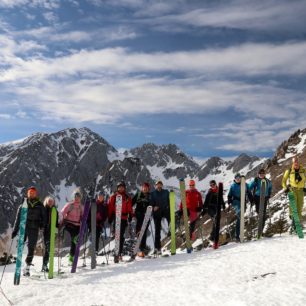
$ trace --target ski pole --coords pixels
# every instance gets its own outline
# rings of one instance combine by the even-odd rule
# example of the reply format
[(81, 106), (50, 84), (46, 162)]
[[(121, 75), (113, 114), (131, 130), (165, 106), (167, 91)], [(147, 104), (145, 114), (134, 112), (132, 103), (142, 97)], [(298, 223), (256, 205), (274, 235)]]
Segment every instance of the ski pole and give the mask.
[(103, 235), (103, 234), (102, 232), (101, 239), (102, 237), (102, 242), (104, 251), (104, 255), (108, 266), (108, 257), (106, 253), (105, 242)]
[(83, 267), (86, 267), (86, 253), (87, 243), (88, 233), (88, 229), (86, 225), (86, 230), (85, 241), (85, 245), (83, 259)]
[(5, 265), (1, 276), (0, 285), (1, 286), (2, 281), (6, 268), (10, 254), (14, 238), (13, 240), (12, 238), (11, 242), (8, 253), (7, 252), (7, 257), (5, 263)]

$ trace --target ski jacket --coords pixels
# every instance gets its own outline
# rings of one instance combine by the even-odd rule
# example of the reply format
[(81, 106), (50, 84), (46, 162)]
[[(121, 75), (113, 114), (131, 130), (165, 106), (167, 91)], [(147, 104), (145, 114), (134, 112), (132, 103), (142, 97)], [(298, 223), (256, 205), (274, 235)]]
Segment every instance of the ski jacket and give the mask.
[[(234, 182), (231, 186), (228, 193), (228, 203), (233, 205), (234, 209), (235, 207), (236, 212), (239, 212), (240, 210), (240, 199), (241, 195), (240, 193), (241, 188), (241, 184), (234, 181)], [(245, 184), (246, 186), (246, 195), (250, 201), (252, 197), (250, 193), (249, 188), (247, 184)]]
[[(27, 212), (26, 229), (35, 229), (44, 228), (46, 223), (46, 213), (45, 208), (42, 203), (38, 198), (34, 198), (36, 199), (27, 199), (27, 206), (28, 210)], [(17, 234), (19, 230), (20, 219), (22, 204), (21, 204), (18, 209), (16, 217), (14, 226), (13, 233)]]
[(122, 207), (121, 220), (127, 220), (129, 216), (131, 218), (133, 215), (132, 204), (132, 200), (130, 196), (129, 196), (125, 193), (122, 194), (118, 192), (117, 192), (110, 197), (108, 206), (109, 210), (108, 215), (109, 219), (109, 223), (112, 223), (113, 219), (114, 220), (116, 212), (116, 197), (117, 195), (121, 195), (122, 197)]
[(69, 223), (78, 226), (80, 226), (81, 220), (83, 213), (83, 205), (80, 203), (79, 203), (72, 201), (73, 202), (68, 202), (63, 208), (61, 211), (61, 212), (63, 216), (64, 223)]
[(282, 185), (283, 189), (286, 189), (287, 187), (287, 181), (289, 178), (289, 183), (291, 187), (295, 188), (300, 189), (304, 188), (306, 179), (305, 174), (305, 170), (301, 165), (300, 168), (297, 170), (295, 170), (293, 166), (291, 168), (285, 171), (282, 181)]
[(149, 192), (145, 193), (141, 191), (140, 191), (136, 193), (133, 198), (132, 201), (133, 206), (136, 205), (135, 212), (135, 214), (144, 215), (148, 206), (150, 205), (151, 201), (151, 193)]
[(264, 181), (266, 185), (265, 192), (265, 197), (270, 197), (272, 192), (272, 183), (269, 179), (265, 178), (256, 177), (250, 182), (248, 186), (250, 191), (251, 192), (253, 197), (256, 195), (256, 196), (260, 196), (261, 187), (262, 181)]
[(154, 209), (156, 207), (160, 208), (157, 210), (161, 213), (167, 212), (170, 211), (170, 207), (169, 192), (168, 190), (163, 189), (160, 191), (158, 191), (157, 189), (152, 192), (151, 193), (151, 203)]
[[(206, 195), (203, 207), (203, 211), (208, 213), (212, 217), (216, 215), (217, 211), (218, 203), (218, 187), (217, 187), (213, 189), (211, 188), (209, 189)], [(222, 195), (221, 200), (221, 206), (224, 210), (225, 208), (225, 204)]]
[[(196, 189), (192, 189), (194, 190), (186, 190), (186, 204), (187, 208), (189, 211), (198, 212), (202, 210), (203, 204), (202, 196), (200, 192)], [(182, 203), (181, 201), (179, 209), (182, 210)]]

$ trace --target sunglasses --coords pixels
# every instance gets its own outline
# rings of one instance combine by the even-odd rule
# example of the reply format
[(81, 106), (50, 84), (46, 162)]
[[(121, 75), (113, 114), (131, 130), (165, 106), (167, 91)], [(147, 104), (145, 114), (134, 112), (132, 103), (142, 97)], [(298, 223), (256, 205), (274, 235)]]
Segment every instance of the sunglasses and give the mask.
[(190, 187), (194, 187), (196, 185), (192, 184), (194, 185), (189, 185)]

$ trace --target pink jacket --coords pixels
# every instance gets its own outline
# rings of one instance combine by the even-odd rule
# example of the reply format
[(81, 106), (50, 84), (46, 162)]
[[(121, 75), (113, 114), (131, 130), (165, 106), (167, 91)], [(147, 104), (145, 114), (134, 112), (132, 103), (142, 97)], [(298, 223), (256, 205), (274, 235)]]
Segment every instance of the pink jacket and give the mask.
[(83, 207), (80, 203), (72, 202), (68, 202), (63, 208), (61, 211), (63, 218), (63, 219), (65, 223), (69, 223), (80, 226), (80, 224), (83, 213)]

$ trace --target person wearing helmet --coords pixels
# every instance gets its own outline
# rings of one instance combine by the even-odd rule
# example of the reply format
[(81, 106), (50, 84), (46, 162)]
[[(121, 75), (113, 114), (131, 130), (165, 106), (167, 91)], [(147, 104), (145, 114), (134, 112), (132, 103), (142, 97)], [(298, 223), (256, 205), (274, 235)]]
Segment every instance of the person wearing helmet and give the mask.
[(169, 227), (170, 219), (170, 208), (169, 195), (169, 191), (165, 189), (163, 189), (163, 185), (162, 181), (158, 180), (155, 185), (155, 189), (151, 194), (151, 203), (153, 207), (153, 216), (155, 227), (155, 237), (154, 246), (155, 248), (154, 253), (158, 255), (161, 254), (161, 228), (162, 230), (161, 223), (164, 217), (167, 221)]
[(82, 196), (81, 191), (77, 190), (73, 192), (73, 200), (69, 202), (62, 208), (61, 212), (63, 220), (64, 229), (68, 232), (71, 238), (71, 242), (69, 256), (69, 265), (72, 265), (74, 258), (77, 242), (78, 237), (80, 229), (80, 225), (83, 214), (83, 206), (81, 203)]
[(115, 253), (114, 259), (114, 262), (117, 263), (121, 260), (122, 260), (122, 254), (124, 242), (124, 236), (128, 221), (132, 219), (133, 215), (132, 205), (132, 201), (131, 197), (127, 194), (126, 190), (126, 186), (124, 182), (122, 181), (117, 184), (117, 191), (110, 197), (108, 206), (109, 208), (108, 214), (110, 227), (111, 229), (111, 226), (112, 222), (116, 223), (116, 196), (121, 194), (122, 198), (122, 208), (121, 217), (120, 238), (119, 253), (118, 257)]
[[(26, 265), (23, 271), (24, 276), (30, 276), (30, 268), (34, 255), (34, 251), (37, 243), (38, 237), (39, 229), (44, 229), (46, 222), (46, 212), (44, 207), (38, 196), (38, 193), (36, 187), (30, 187), (27, 191), (27, 206), (28, 210), (27, 215), (25, 231), (25, 240), (28, 240), (28, 253), (26, 259), (25, 258)], [(14, 226), (12, 234), (12, 239), (16, 236), (19, 231), (20, 220), (21, 214), (21, 209), (22, 205), (20, 205), (19, 209), (18, 209)]]
[[(147, 208), (150, 204), (151, 198), (150, 190), (150, 186), (147, 182), (143, 183), (141, 191), (138, 191), (134, 196), (132, 200), (133, 206), (136, 205), (135, 211), (136, 221), (137, 219), (136, 228), (136, 232), (137, 236), (138, 236), (141, 230), (145, 215)], [(147, 231), (149, 224), (150, 223), (148, 223), (142, 239), (141, 241), (139, 250), (141, 251), (136, 255), (143, 258), (148, 250), (148, 248), (146, 245)]]
[[(201, 193), (196, 189), (195, 182), (194, 180), (190, 180), (189, 183), (189, 188), (186, 192), (186, 203), (190, 224), (189, 226), (190, 230), (190, 237), (193, 241), (196, 239), (195, 234), (195, 228), (199, 213), (201, 212), (203, 206), (203, 202)], [(183, 216), (183, 210), (182, 203), (180, 203), (179, 212), (179, 217)]]

